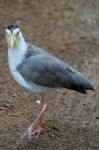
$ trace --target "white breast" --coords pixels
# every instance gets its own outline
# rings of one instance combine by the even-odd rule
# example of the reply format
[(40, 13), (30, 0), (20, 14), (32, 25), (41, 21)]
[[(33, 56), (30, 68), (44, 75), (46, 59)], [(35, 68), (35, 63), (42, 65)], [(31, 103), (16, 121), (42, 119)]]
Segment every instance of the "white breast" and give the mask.
[(16, 49), (12, 48), (8, 50), (8, 54), (9, 68), (12, 75), (17, 82), (25, 88), (32, 91), (32, 92), (39, 93), (43, 92), (48, 88), (42, 87), (44, 86), (39, 86), (30, 82), (28, 82), (25, 80), (24, 79), (21, 75), (17, 70), (17, 66), (21, 63), (24, 58), (24, 56), (26, 52), (27, 48), (25, 47), (21, 47), (21, 50), (20, 48)]
[(17, 82), (22, 85), (25, 86), (25, 82), (23, 78), (17, 70), (17, 66), (21, 63), (24, 58), (25, 52), (26, 52), (26, 48), (22, 50), (21, 48), (21, 50), (16, 48), (10, 48), (8, 51), (8, 56), (9, 68), (12, 75)]

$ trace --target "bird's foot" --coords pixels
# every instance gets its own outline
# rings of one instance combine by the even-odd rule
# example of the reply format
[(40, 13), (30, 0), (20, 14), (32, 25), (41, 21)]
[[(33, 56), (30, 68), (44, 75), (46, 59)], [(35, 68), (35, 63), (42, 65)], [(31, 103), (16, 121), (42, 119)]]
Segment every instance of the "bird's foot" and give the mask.
[(37, 139), (42, 132), (43, 128), (44, 127), (40, 126), (35, 130), (33, 130), (31, 126), (27, 129), (27, 136), (28, 134), (30, 141), (32, 137), (36, 136)]
[(28, 127), (28, 128), (20, 138), (17, 143), (20, 143), (23, 139), (24, 137), (28, 136), (29, 137), (29, 141), (30, 140), (34, 137), (38, 138), (42, 132), (43, 131), (43, 127), (40, 125), (36, 128), (38, 129), (33, 130), (35, 129), (31, 126)]
[[(48, 105), (46, 101), (45, 102), (41, 111), (37, 117), (34, 121), (28, 128), (25, 132), (20, 138), (19, 142), (16, 143), (18, 143), (24, 139), (24, 137), (29, 136), (29, 140), (30, 139), (34, 136), (36, 136), (36, 138), (38, 138), (42, 131), (42, 129), (44, 121), (44, 113)], [(35, 125), (36, 125), (39, 120), (38, 127), (36, 129), (35, 131)]]
[(42, 132), (43, 131), (43, 127), (41, 126), (39, 127), (34, 131), (30, 134), (33, 136), (37, 136), (35, 137), (38, 138)]

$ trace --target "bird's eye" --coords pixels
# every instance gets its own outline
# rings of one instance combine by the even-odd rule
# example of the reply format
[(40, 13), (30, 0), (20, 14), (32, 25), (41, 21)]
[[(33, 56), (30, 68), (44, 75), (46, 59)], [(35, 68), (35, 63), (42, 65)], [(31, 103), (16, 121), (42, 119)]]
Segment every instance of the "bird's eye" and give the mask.
[(15, 34), (18, 35), (19, 35), (19, 31)]
[(19, 28), (13, 30), (13, 35), (16, 35), (16, 37), (19, 33)]

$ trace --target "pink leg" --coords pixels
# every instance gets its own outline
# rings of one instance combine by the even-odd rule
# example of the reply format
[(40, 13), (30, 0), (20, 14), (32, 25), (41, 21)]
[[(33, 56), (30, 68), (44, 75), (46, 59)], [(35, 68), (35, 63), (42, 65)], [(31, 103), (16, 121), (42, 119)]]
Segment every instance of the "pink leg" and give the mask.
[[(31, 135), (35, 135), (36, 133), (36, 138), (38, 138), (43, 129), (44, 119), (44, 114), (45, 110), (39, 118), (39, 122), (37, 130), (36, 130), (32, 132), (31, 131)], [(44, 106), (46, 110), (47, 106), (47, 103), (45, 103), (43, 107), (44, 109)]]
[[(20, 140), (21, 140), (27, 135), (29, 135), (29, 138), (30, 140), (32, 135), (36, 135), (36, 138), (38, 138), (42, 130), (42, 128), (44, 121), (44, 113), (48, 105), (47, 102), (45, 94), (42, 94), (40, 95), (41, 97), (45, 102), (42, 109), (40, 113), (34, 121), (28, 128), (25, 133), (21, 136)], [(34, 131), (33, 130), (35, 125), (38, 121), (39, 120), (40, 120), (38, 128)], [(32, 131), (33, 131), (33, 132), (32, 133)]]

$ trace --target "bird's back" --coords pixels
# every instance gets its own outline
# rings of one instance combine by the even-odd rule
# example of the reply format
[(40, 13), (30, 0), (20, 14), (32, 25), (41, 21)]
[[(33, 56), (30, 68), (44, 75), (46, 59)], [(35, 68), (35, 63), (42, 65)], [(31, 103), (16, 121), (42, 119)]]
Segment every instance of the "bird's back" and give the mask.
[(27, 43), (27, 48), (28, 50), (25, 56), (26, 58), (40, 54), (43, 54), (48, 53), (43, 49), (29, 43)]

